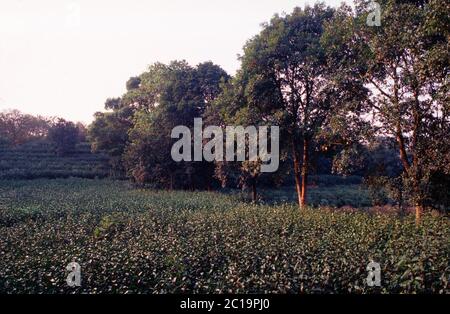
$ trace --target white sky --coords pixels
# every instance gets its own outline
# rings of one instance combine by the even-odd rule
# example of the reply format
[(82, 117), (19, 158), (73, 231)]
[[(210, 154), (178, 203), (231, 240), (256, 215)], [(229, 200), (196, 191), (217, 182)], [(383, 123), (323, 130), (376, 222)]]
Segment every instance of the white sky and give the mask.
[[(290, 12), (296, 6), (303, 6), (307, 3), (314, 4), (313, 0), (123, 0), (0, 0), (0, 110), (15, 108), (27, 113), (61, 117), (74, 121), (91, 122), (94, 112), (103, 110), (104, 103), (107, 98), (121, 96), (125, 90), (125, 84), (129, 77), (137, 75), (146, 70), (147, 66), (157, 61), (166, 62), (185, 59), (192, 65), (209, 60), (220, 65), (232, 75), (240, 67), (237, 57), (246, 41), (259, 32), (261, 23), (269, 20), (275, 13)], [(332, 6), (340, 5), (341, 0), (323, 1)]]

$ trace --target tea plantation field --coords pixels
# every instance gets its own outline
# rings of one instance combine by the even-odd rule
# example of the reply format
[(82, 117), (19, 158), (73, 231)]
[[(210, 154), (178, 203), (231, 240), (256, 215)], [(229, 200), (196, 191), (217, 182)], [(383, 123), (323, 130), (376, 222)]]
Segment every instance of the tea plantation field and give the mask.
[[(241, 196), (206, 192), (165, 192), (134, 189), (125, 182), (81, 179), (40, 179), (32, 181), (0, 181), (0, 293), (290, 293), (448, 293), (450, 224), (447, 218), (431, 214), (425, 215), (422, 227), (416, 228), (413, 217), (399, 217), (388, 214), (377, 214), (364, 211), (352, 212), (323, 208), (317, 208), (300, 211), (292, 204), (266, 205), (247, 204)], [(367, 264), (373, 260), (381, 264), (382, 287), (378, 288), (367, 287)], [(81, 265), (81, 287), (71, 288), (66, 283), (66, 265), (74, 260)]]
[(37, 140), (14, 147), (8, 147), (0, 146), (0, 179), (24, 179), (47, 178), (66, 178), (70, 177), (91, 178), (102, 178), (110, 175), (110, 167), (108, 163), (108, 158), (103, 154), (97, 154), (91, 153), (91, 148), (89, 143), (79, 143), (73, 151), (64, 156), (58, 156), (52, 144), (44, 140)]

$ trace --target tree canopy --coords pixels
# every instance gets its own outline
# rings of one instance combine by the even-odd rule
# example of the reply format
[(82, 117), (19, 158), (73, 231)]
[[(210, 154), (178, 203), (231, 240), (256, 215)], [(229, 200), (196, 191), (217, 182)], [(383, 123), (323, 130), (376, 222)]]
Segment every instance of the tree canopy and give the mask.
[[(442, 205), (442, 192), (448, 185), (450, 159), (449, 82), (448, 40), (449, 36), (449, 6), (444, 2), (435, 0), (421, 1), (379, 0), (382, 11), (380, 25), (367, 22), (373, 9), (369, 1), (357, 0), (354, 9), (345, 5), (333, 9), (321, 3), (294, 9), (290, 14), (276, 15), (267, 23), (263, 24), (261, 32), (248, 41), (240, 58), (241, 67), (232, 78), (219, 66), (207, 61), (194, 67), (183, 61), (152, 64), (145, 73), (130, 78), (126, 83), (127, 92), (121, 97), (108, 99), (105, 104), (106, 113), (97, 113), (89, 131), (93, 149), (108, 151), (114, 164), (136, 182), (162, 188), (206, 189), (218, 184), (225, 186), (231, 181), (234, 185), (251, 186), (256, 201), (256, 182), (267, 181), (274, 185), (293, 175), (300, 207), (307, 205), (309, 173), (326, 164), (327, 170), (342, 174), (360, 173), (373, 185), (373, 176), (386, 189), (394, 191), (400, 204), (406, 201), (416, 206), (417, 220), (425, 207)], [(223, 128), (227, 125), (276, 125), (280, 127), (281, 164), (278, 172), (267, 176), (260, 172), (260, 162), (174, 162), (170, 153), (174, 141), (170, 136), (171, 129), (180, 124), (192, 129), (195, 118), (203, 118), (206, 125), (216, 125)]]

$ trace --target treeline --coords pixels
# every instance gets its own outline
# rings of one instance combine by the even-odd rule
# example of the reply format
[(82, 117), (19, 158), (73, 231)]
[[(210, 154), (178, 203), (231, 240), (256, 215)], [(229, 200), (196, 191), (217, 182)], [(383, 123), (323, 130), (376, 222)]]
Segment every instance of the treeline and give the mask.
[(87, 128), (81, 123), (76, 123), (53, 117), (53, 118), (24, 114), (17, 110), (0, 111), (0, 180), (17, 180), (45, 178), (53, 179), (74, 177), (85, 178), (103, 178), (110, 175), (109, 158), (104, 154), (92, 154), (91, 147), (86, 138)]
[(82, 142), (86, 142), (87, 128), (81, 123), (76, 123), (55, 117), (51, 118), (40, 116), (36, 116), (22, 113), (18, 110), (8, 110), (0, 112), (0, 147), (14, 147), (38, 140), (44, 139), (54, 144), (55, 151), (58, 155), (62, 156), (74, 150), (76, 144)]
[[(150, 66), (149, 70), (127, 82), (127, 93), (120, 98), (106, 100), (106, 112), (96, 114), (96, 119), (89, 130), (94, 149), (107, 150), (117, 170), (124, 170), (136, 183), (149, 184), (161, 188), (184, 188), (199, 189), (210, 188), (216, 181), (224, 185), (230, 182), (251, 186), (256, 194), (256, 183), (267, 180), (277, 185), (292, 173), (295, 179), (299, 206), (307, 205), (308, 176), (314, 165), (326, 155), (332, 158), (332, 168), (335, 173), (350, 174), (365, 168), (366, 182), (373, 186), (384, 187), (400, 205), (407, 204), (415, 206), (418, 221), (424, 208), (430, 206), (448, 206), (450, 160), (449, 75), (449, 7), (444, 1), (379, 1), (382, 9), (382, 26), (367, 26), (367, 19), (372, 9), (368, 1), (356, 1), (354, 10), (345, 5), (335, 9), (319, 4), (296, 9), (289, 15), (276, 15), (264, 25), (261, 33), (248, 41), (241, 57), (242, 66), (234, 77), (227, 75), (224, 70), (210, 62), (192, 67), (185, 62), (174, 61), (167, 65), (159, 63)], [(169, 134), (175, 125), (193, 126), (194, 117), (202, 117), (205, 125), (278, 125), (281, 129), (281, 164), (278, 172), (270, 175), (260, 173), (258, 162), (229, 163), (225, 162), (209, 162), (176, 163), (171, 158), (170, 150), (173, 142)], [(386, 152), (381, 159), (367, 167), (366, 161)], [(378, 146), (376, 154), (371, 151)]]

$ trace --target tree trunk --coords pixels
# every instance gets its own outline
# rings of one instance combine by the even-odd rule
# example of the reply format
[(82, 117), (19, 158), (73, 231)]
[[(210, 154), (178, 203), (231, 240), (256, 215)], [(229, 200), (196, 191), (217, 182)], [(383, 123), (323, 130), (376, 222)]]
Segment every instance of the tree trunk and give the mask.
[(296, 188), (297, 196), (298, 200), (298, 204), (301, 209), (302, 206), (302, 199), (301, 194), (302, 196), (301, 185), (300, 170), (300, 166), (299, 159), (294, 139), (292, 139), (292, 150), (294, 165), (294, 173)]
[(414, 188), (416, 195), (414, 196), (418, 199), (415, 210), (416, 225), (419, 226), (421, 222), (421, 218), (423, 210), (423, 196), (421, 192), (420, 185), (420, 179), (422, 176), (421, 171), (419, 166), (418, 143), (418, 135), (420, 131), (420, 125), (421, 121), (420, 112), (419, 92), (416, 85), (414, 92), (415, 105), (414, 106), (413, 117), (414, 121), (413, 128), (412, 142), (413, 162), (412, 161), (413, 179)]
[(252, 200), (255, 204), (257, 201), (257, 191), (256, 178), (253, 178), (252, 181)]
[(397, 139), (397, 142), (399, 146), (400, 157), (403, 167), (406, 172), (408, 172), (410, 168), (410, 164), (407, 156), (404, 139), (402, 133), (400, 124), (398, 124), (397, 127), (396, 135)]
[(415, 206), (415, 218), (416, 226), (419, 226), (421, 223), (421, 219), (423, 210), (423, 206), (422, 206), (418, 204), (418, 205)]
[(302, 181), (301, 202), (301, 208), (304, 208), (307, 204), (307, 193), (308, 173), (309, 153), (309, 141), (308, 139), (304, 139), (303, 144), (303, 151), (302, 172)]
[(403, 217), (405, 216), (405, 212), (403, 204), (403, 193), (402, 188), (400, 185), (399, 191), (398, 208), (399, 214)]

